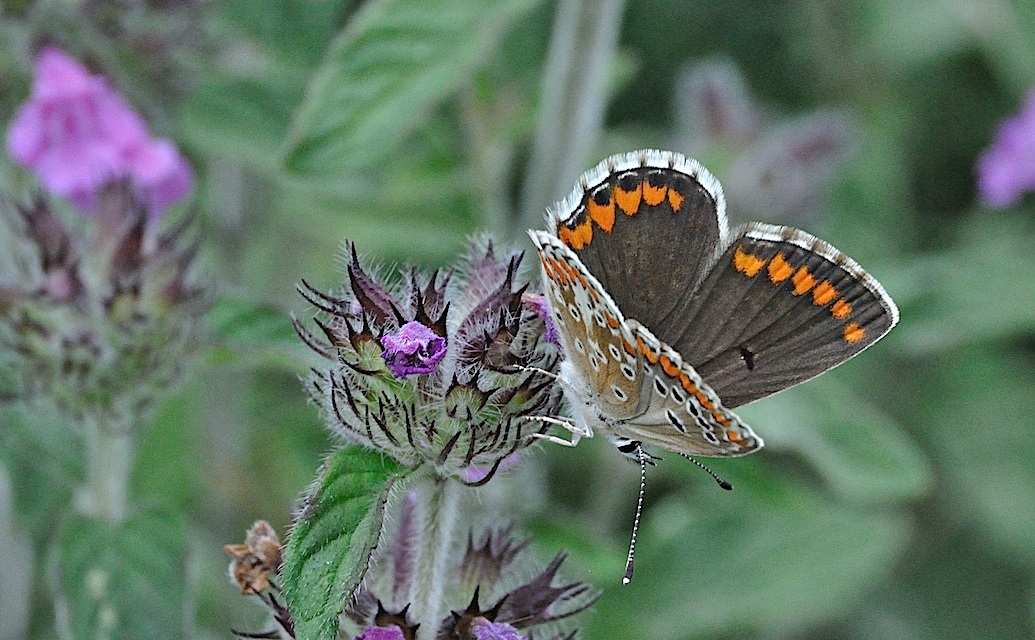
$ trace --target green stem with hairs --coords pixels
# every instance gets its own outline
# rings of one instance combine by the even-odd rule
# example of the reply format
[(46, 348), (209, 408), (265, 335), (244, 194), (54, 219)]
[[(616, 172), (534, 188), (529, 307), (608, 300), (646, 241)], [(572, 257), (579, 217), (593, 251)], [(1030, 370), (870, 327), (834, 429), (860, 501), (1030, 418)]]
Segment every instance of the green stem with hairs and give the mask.
[(416, 621), (420, 623), (417, 636), (418, 640), (434, 640), (440, 623), (446, 612), (442, 609), (444, 592), (449, 572), (452, 568), (454, 540), (460, 500), (461, 484), (449, 478), (434, 478), (424, 490), (424, 534), (421, 540), (416, 595), (411, 611)]
[(109, 416), (88, 413), (82, 421), (86, 460), (86, 477), (78, 497), (78, 508), (83, 513), (114, 524), (120, 523), (127, 517), (130, 474), (133, 466), (133, 429), (126, 425), (113, 423)]

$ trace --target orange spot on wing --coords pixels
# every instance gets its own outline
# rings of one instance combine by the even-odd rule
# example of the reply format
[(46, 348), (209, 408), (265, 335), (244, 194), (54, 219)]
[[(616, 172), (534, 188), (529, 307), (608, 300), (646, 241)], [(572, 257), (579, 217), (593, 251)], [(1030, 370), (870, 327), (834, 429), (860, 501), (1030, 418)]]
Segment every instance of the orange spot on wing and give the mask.
[(753, 277), (765, 266), (766, 261), (754, 255), (748, 253), (744, 251), (743, 246), (738, 246), (733, 257), (733, 264), (736, 270), (744, 274), (748, 277)]
[(839, 319), (843, 319), (848, 317), (852, 310), (851, 304), (842, 299), (836, 302), (831, 308), (831, 313), (834, 318)]
[(560, 282), (563, 284), (567, 284), (571, 281), (568, 276), (567, 271), (557, 259), (550, 258), (548, 262), (550, 266), (550, 270), (553, 274), (552, 279)]
[(637, 354), (636, 348), (634, 345), (623, 338), (623, 347), (626, 352), (631, 355), (636, 356)]
[(863, 340), (866, 336), (866, 331), (860, 324), (853, 322), (845, 326), (843, 333), (843, 336), (846, 342), (855, 343)]
[(742, 445), (746, 444), (746, 441), (741, 437), (739, 433), (732, 429), (727, 429), (725, 432), (727, 439), (737, 444)]
[(591, 197), (587, 203), (587, 210), (590, 219), (606, 232), (610, 233), (614, 227), (615, 219), (615, 205), (613, 199), (609, 198), (605, 204), (599, 204)]
[(685, 199), (684, 195), (675, 189), (669, 188), (668, 193), (668, 199), (674, 211), (678, 211)]
[(637, 336), (637, 345), (640, 351), (651, 364), (657, 363), (659, 359), (659, 354), (651, 349), (641, 338)]
[(698, 394), (698, 390), (687, 374), (680, 372), (679, 377), (680, 383), (684, 390), (691, 394), (696, 396)]
[(793, 294), (797, 296), (805, 293), (812, 289), (817, 284), (815, 279), (805, 266), (801, 266), (791, 279), (794, 285)]
[(813, 291), (813, 302), (818, 306), (824, 306), (828, 304), (836, 298), (838, 294), (838, 292), (834, 286), (828, 281), (824, 280)]
[(670, 358), (665, 355), (660, 355), (659, 362), (662, 369), (670, 378), (677, 378), (680, 373), (679, 369), (673, 364)]
[(617, 319), (611, 314), (605, 312), (605, 318), (608, 325), (611, 329), (616, 329), (619, 327), (619, 323)]
[(774, 284), (782, 282), (791, 276), (794, 270), (792, 265), (787, 261), (782, 253), (778, 253), (770, 261), (767, 269), (769, 278)]
[(647, 180), (642, 183), (643, 199), (649, 206), (657, 206), (665, 199), (666, 191), (669, 189), (665, 186), (657, 187), (651, 186)]
[(564, 244), (575, 250), (581, 250), (591, 242), (592, 238), (592, 222), (588, 219), (581, 224), (575, 227), (561, 226), (558, 232), (558, 236)]
[(614, 199), (618, 206), (626, 215), (631, 216), (637, 213), (642, 197), (642, 182), (633, 190), (627, 192), (616, 185), (614, 188)]

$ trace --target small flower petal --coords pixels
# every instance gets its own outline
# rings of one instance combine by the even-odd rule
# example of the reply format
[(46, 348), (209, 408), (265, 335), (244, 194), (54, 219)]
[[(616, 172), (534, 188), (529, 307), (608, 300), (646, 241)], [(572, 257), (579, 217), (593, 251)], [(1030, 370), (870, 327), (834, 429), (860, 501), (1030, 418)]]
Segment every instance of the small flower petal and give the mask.
[(382, 356), (395, 377), (400, 378), (415, 374), (424, 374), (433, 372), (437, 364), (447, 352), (445, 339), (437, 335), (429, 328), (417, 321), (411, 321), (402, 326), (396, 334), (386, 334), (380, 340), (385, 349)]
[(518, 635), (516, 629), (508, 624), (491, 622), (484, 618), (478, 618), (472, 623), (471, 630), (473, 635), (476, 640), (522, 640), (522, 636)]
[(1029, 93), (1020, 112), (1004, 121), (1000, 127), (992, 144), (977, 161), (978, 189), (981, 199), (990, 206), (1000, 208), (1013, 204), (1026, 192), (1035, 191), (1035, 89)]
[(86, 67), (56, 47), (44, 47), (34, 62), (34, 80), (30, 99), (17, 111), (8, 131), (7, 142), (8, 150), (15, 161), (34, 172), (47, 191), (72, 200), (81, 209), (91, 212), (97, 207), (98, 191), (111, 181), (131, 177), (151, 215), (156, 216), (189, 192), (193, 184), (193, 172), (171, 142), (151, 139), (145, 122), (123, 97), (114, 90), (103, 77), (91, 75)]
[(192, 168), (171, 141), (165, 139), (145, 142), (129, 150), (126, 155), (127, 167), (137, 189), (140, 200), (153, 218), (159, 216), (170, 206), (180, 200), (190, 192), (194, 183), (194, 174)]
[(365, 630), (361, 635), (356, 637), (356, 640), (405, 640), (405, 636), (399, 626), (393, 625), (386, 627), (372, 627)]

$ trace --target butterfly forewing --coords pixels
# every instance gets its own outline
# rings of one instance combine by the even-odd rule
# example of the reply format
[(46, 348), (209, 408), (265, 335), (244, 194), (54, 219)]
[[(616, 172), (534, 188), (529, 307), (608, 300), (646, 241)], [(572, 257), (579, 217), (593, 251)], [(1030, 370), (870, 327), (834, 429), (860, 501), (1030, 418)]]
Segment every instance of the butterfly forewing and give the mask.
[(714, 256), (715, 248), (728, 233), (721, 187), (711, 174), (698, 163), (679, 154), (643, 151), (613, 157), (584, 175), (579, 186), (549, 219), (559, 239), (574, 252), (586, 269), (595, 276), (627, 318), (639, 319), (663, 340), (669, 332), (681, 329), (689, 291), (702, 279)]
[(693, 295), (684, 331), (671, 343), (721, 397), (726, 406), (735, 407), (772, 394), (809, 379), (848, 360), (886, 334), (897, 321), (897, 309), (882, 287), (852, 260), (827, 243), (797, 229), (754, 223), (741, 228)]

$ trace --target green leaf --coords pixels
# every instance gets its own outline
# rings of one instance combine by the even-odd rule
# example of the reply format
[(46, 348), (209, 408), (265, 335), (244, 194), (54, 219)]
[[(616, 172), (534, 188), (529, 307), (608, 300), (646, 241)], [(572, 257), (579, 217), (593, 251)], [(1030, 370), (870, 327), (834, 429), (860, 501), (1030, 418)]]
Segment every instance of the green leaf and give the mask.
[(303, 356), (308, 352), (292, 327), (290, 315), (285, 310), (265, 304), (223, 295), (205, 316), (207, 329), (218, 339), (209, 351), (209, 355), (219, 362), (231, 362), (238, 364), (262, 365), (297, 369), (304, 364)]
[(386, 502), (395, 484), (404, 476), (403, 467), (378, 453), (359, 447), (351, 447), (332, 454), (327, 460), (286, 545), (282, 574), (285, 600), (292, 615), (298, 638), (334, 640), (338, 629), (338, 616), (365, 574), (371, 554), (380, 536)]
[(436, 105), (469, 79), (503, 35), (509, 23), (532, 7), (537, 0), (374, 0), (363, 7), (334, 42), (309, 87), (307, 96), (294, 119), (285, 154), (286, 168), (303, 175), (334, 174), (374, 167), (429, 117)]
[(184, 523), (174, 514), (144, 513), (117, 525), (80, 515), (72, 516), (62, 527), (59, 537), (58, 559), (60, 592), (67, 605), (68, 623), (73, 639), (179, 639), (185, 636), (186, 584), (185, 576), (186, 534)]
[(51, 539), (60, 517), (67, 509), (83, 473), (82, 448), (79, 436), (69, 424), (68, 418), (38, 402), (31, 410), (21, 405), (14, 404), (0, 407), (0, 461), (11, 473), (17, 512), (36, 537)]
[(916, 499), (929, 490), (933, 479), (930, 465), (919, 447), (898, 424), (879, 408), (858, 396), (850, 384), (841, 381), (846, 377), (839, 373), (822, 376), (753, 405), (741, 409), (737, 412), (762, 434), (769, 449), (791, 448), (809, 461), (833, 491), (851, 500), (875, 502)]
[(288, 313), (279, 308), (238, 298), (224, 296), (205, 314), (208, 327), (216, 336), (241, 345), (262, 346), (271, 343), (288, 343), (294, 346), (300, 344), (299, 339), (293, 329)]
[[(670, 494), (644, 514), (638, 541), (636, 577), (628, 588), (619, 586), (624, 555), (620, 548), (601, 577), (606, 591), (588, 622), (587, 637), (612, 638), (630, 637), (675, 640), (686, 638), (740, 637), (796, 635), (788, 632), (815, 624), (847, 610), (892, 570), (910, 538), (911, 522), (905, 510), (871, 509), (833, 499), (804, 480), (773, 474), (761, 460), (730, 460), (720, 473), (731, 480), (736, 490), (724, 493), (705, 478)], [(664, 611), (664, 615), (644, 615), (644, 611)], [(648, 498), (652, 493), (648, 474)]]

